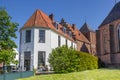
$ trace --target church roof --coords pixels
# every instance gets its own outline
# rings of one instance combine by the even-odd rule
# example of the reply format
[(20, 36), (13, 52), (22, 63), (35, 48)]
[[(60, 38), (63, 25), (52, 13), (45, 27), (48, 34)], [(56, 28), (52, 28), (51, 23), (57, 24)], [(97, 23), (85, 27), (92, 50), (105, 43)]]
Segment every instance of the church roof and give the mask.
[(86, 22), (85, 22), (81, 28), (80, 27), (79, 31), (84, 32), (94, 32), (89, 26)]
[(104, 20), (100, 26), (102, 26), (111, 22), (115, 20), (120, 19), (120, 2), (118, 2), (112, 9), (108, 15)]

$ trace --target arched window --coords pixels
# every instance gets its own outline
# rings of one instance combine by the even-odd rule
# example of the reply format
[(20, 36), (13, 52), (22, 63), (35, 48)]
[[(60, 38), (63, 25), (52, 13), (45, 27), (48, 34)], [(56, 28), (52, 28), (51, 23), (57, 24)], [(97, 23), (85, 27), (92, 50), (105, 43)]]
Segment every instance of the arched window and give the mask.
[(119, 25), (117, 30), (118, 38), (118, 51), (120, 51), (120, 25)]
[(86, 45), (85, 44), (84, 42), (80, 50), (80, 51), (89, 53), (89, 51)]

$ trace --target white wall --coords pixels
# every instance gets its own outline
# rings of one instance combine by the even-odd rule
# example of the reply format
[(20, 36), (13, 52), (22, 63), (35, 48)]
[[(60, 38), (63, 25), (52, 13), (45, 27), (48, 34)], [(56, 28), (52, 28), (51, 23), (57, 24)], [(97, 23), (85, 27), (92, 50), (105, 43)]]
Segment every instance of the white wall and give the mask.
[[(53, 51), (51, 50), (57, 47), (58, 47), (58, 35), (61, 37), (61, 46), (66, 44), (66, 38), (60, 35), (56, 33), (50, 29), (43, 28), (33, 28), (35, 29), (31, 28), (31, 42), (29, 43), (25, 43), (25, 31), (28, 30), (30, 29), (28, 29), (22, 30), (22, 37), (21, 35), (22, 41), (21, 41), (22, 43), (20, 45), (20, 51), (22, 54), (22, 59), (21, 57), (22, 62), (21, 60), (22, 66), (24, 66), (24, 52), (26, 51), (30, 51), (32, 55), (31, 56), (31, 60), (34, 60), (32, 61), (31, 62), (31, 71), (34, 65), (34, 68), (38, 68), (38, 52), (40, 51), (44, 51), (46, 52), (46, 56), (45, 63), (47, 65), (49, 65), (48, 60), (49, 54)], [(40, 29), (43, 30), (45, 30), (45, 43), (40, 43), (39, 40), (39, 31)], [(67, 40), (68, 46), (69, 48), (71, 45), (71, 41), (69, 40)], [(75, 44), (75, 49), (76, 47), (76, 43), (73, 42), (73, 48)]]
[(51, 30), (50, 29), (51, 33), (51, 48), (53, 49), (57, 47), (58, 47), (58, 34), (57, 34)]
[[(22, 30), (21, 33), (22, 33), (21, 38), (20, 50), (20, 54), (22, 54), (18, 57), (21, 57), (20, 61), (21, 67), (22, 65), (22, 70), (24, 70), (24, 52), (26, 51), (30, 51), (31, 53), (31, 58), (32, 56), (34, 52), (33, 53), (34, 49), (34, 45), (33, 47), (34, 43), (34, 38), (33, 40), (34, 36), (33, 33), (34, 35), (34, 29), (26, 29), (24, 30)], [(25, 36), (26, 30), (32, 30), (31, 31), (31, 42), (29, 43), (25, 43)], [(31, 62), (31, 70), (32, 68), (32, 60)]]
[[(58, 47), (58, 36), (62, 37), (60, 38), (61, 40), (61, 46), (64, 45), (66, 45), (66, 38), (63, 36), (59, 34), (54, 32), (54, 31), (51, 30), (51, 48), (53, 49), (57, 47)], [(68, 47), (71, 47), (72, 45), (71, 44), (72, 40), (71, 42), (68, 38), (67, 41)], [(76, 47), (76, 43), (74, 41), (73, 44), (73, 48), (75, 44), (75, 49)]]
[[(48, 59), (49, 54), (51, 51), (51, 46), (50, 42), (51, 42), (50, 36), (51, 32), (50, 34), (50, 29), (38, 28), (35, 28), (34, 31), (34, 68), (37, 68), (38, 66), (38, 52), (41, 51), (45, 51), (46, 52), (46, 56), (45, 63), (47, 66), (49, 64), (47, 59)], [(43, 30), (45, 30), (45, 43), (40, 43), (39, 40), (39, 31), (40, 29)]]

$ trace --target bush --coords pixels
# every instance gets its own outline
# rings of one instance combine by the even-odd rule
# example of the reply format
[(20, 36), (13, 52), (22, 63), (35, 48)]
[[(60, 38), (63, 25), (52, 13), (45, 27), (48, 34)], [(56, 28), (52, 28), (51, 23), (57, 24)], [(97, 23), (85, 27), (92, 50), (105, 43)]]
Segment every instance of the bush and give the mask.
[(94, 56), (91, 55), (87, 53), (77, 51), (73, 50), (75, 49), (69, 48), (66, 46), (61, 46), (63, 47), (59, 47), (57, 48), (52, 50), (52, 52), (49, 56), (49, 59), (48, 60), (50, 64), (53, 68), (56, 73), (65, 73), (79, 71), (91, 69), (95, 69), (98, 68), (98, 59)]

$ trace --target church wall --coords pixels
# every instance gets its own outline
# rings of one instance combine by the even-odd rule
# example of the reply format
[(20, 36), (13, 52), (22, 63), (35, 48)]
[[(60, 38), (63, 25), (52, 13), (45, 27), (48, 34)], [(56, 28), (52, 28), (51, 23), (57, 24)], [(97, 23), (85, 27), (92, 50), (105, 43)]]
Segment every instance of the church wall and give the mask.
[[(110, 63), (111, 61), (111, 64), (118, 63), (120, 63), (120, 59), (119, 61), (120, 57), (120, 55), (118, 49), (118, 43), (119, 45), (118, 41), (118, 37), (117, 30), (119, 23), (120, 25), (120, 20), (115, 20), (117, 21), (114, 21), (108, 24), (104, 25), (99, 28), (101, 36), (100, 38), (101, 44), (100, 48), (101, 47), (102, 48), (100, 52), (101, 58), (102, 61), (106, 63)], [(109, 26), (112, 25), (115, 27), (113, 28), (114, 30), (113, 29), (114, 33), (111, 33), (111, 35), (114, 37), (111, 37), (111, 38), (110, 40), (110, 37), (110, 31)], [(114, 42), (111, 42), (113, 44), (110, 45), (110, 42), (111, 40), (112, 39), (113, 39)], [(110, 46), (111, 46), (111, 49), (113, 49), (111, 53), (110, 48)], [(97, 43), (98, 45), (98, 41), (97, 39)]]
[(107, 55), (102, 55), (98, 58), (102, 59), (100, 60), (106, 64), (110, 64), (111, 63), (110, 54), (105, 54)]
[(96, 33), (94, 32), (90, 32), (90, 37), (91, 49), (91, 53), (94, 55), (96, 55)]

